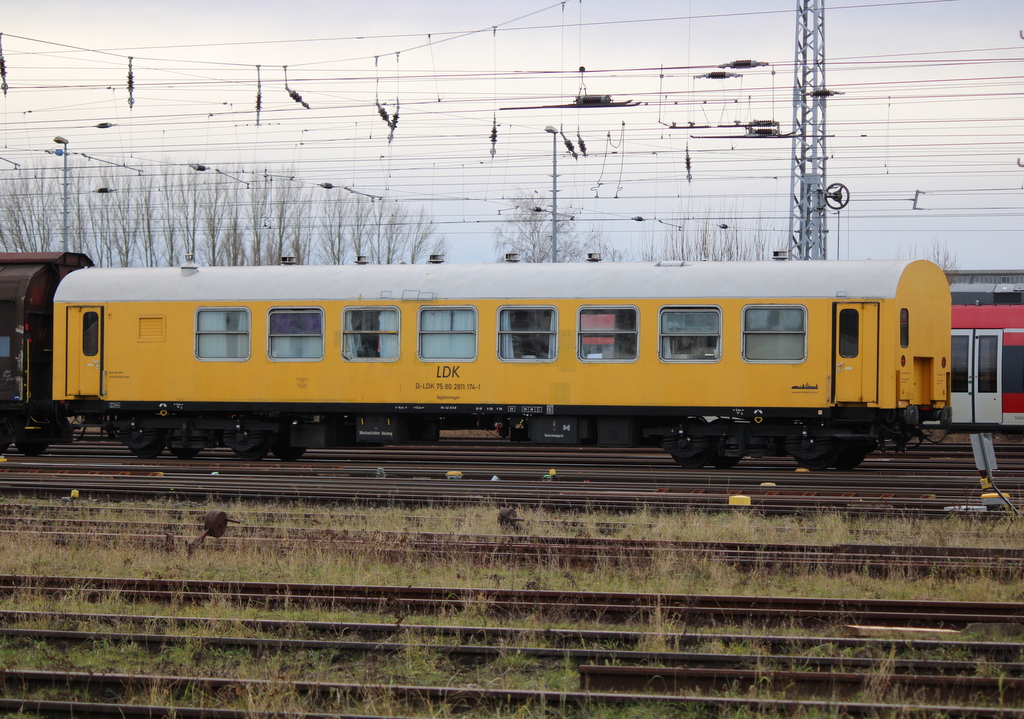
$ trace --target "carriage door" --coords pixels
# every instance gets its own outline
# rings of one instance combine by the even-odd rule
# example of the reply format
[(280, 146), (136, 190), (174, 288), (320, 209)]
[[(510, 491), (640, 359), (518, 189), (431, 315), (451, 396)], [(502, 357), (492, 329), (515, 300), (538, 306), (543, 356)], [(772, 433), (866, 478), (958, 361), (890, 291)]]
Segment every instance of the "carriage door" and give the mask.
[(961, 423), (996, 424), (1001, 423), (1003, 419), (1000, 383), (1002, 352), (1002, 330), (952, 330), (952, 401), (954, 422)]
[(88, 397), (99, 397), (103, 392), (102, 378), (103, 364), (102, 357), (103, 335), (103, 306), (68, 306), (67, 311), (67, 342), (66, 346), (67, 358), (66, 389), (69, 396)]
[(834, 397), (836, 402), (877, 403), (878, 359), (878, 303), (836, 303), (834, 319)]

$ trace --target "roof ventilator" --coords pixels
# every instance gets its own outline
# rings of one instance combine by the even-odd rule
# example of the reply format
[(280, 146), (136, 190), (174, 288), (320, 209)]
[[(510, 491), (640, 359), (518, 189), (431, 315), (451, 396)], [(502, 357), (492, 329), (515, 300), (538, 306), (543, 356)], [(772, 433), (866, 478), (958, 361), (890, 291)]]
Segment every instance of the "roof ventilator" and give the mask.
[(194, 263), (194, 254), (185, 254), (185, 263), (180, 268), (182, 276), (190, 276), (196, 274), (198, 271), (198, 266)]

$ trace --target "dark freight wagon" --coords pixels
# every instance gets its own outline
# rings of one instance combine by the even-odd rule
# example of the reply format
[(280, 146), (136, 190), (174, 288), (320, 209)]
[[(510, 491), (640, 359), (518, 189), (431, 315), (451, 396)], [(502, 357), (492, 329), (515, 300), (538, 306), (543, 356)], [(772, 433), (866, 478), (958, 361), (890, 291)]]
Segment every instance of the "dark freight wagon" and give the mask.
[(25, 454), (34, 455), (44, 451), (53, 440), (69, 439), (70, 433), (68, 423), (55, 409), (52, 391), (53, 297), (60, 280), (70, 272), (93, 264), (86, 255), (75, 253), (0, 253), (0, 450), (13, 443)]

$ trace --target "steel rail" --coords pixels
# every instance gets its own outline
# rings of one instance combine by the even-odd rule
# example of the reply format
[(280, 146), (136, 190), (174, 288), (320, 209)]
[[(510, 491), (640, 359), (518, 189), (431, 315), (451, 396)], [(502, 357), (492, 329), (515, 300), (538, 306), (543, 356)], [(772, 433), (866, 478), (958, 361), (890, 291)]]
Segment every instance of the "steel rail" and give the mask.
[[(341, 652), (368, 655), (394, 654), (412, 649), (463, 660), (464, 664), (476, 665), (509, 655), (541, 659), (568, 660), (589, 669), (585, 662), (616, 662), (614, 668), (622, 669), (626, 677), (621, 685), (615, 684), (617, 675), (610, 671), (593, 672), (594, 680), (580, 688), (615, 691), (650, 687), (627, 683), (635, 677), (654, 676), (661, 668), (682, 667), (692, 670), (709, 667), (737, 672), (753, 667), (766, 675), (770, 667), (801, 668), (800, 675), (807, 675), (809, 669), (878, 670), (900, 675), (915, 675), (924, 684), (923, 676), (953, 676), (974, 680), (979, 667), (977, 661), (965, 661), (846, 657), (826, 657), (810, 655), (728, 654), (700, 652), (656, 651), (598, 648), (542, 647), (512, 645), (447, 644), (406, 641), (299, 639), (275, 637), (250, 637), (33, 629), (0, 628), (0, 637), (50, 643), (89, 642), (132, 644), (149, 647), (176, 646), (191, 646), (254, 650)], [(1024, 678), (1009, 684), (1008, 678), (1024, 676), (1024, 662), (990, 662), (985, 665), (986, 670), (997, 673), (1005, 683), (998, 686), (1000, 690), (1013, 691), (1016, 698), (1024, 689)], [(661, 665), (657, 667), (621, 666), (641, 664)], [(680, 687), (666, 685), (665, 690), (678, 691)], [(978, 687), (991, 688), (990, 684), (979, 682)], [(673, 672), (665, 672), (663, 679), (674, 676)], [(743, 679), (748, 675), (736, 673), (735, 678)], [(839, 679), (849, 684), (853, 679)]]
[(723, 669), (586, 665), (579, 665), (580, 687), (582, 691), (667, 692), (721, 692), (778, 691), (787, 696), (819, 696), (835, 701), (854, 696), (874, 686), (883, 685), (887, 692), (912, 691), (916, 700), (936, 702), (960, 699), (976, 700), (980, 695), (1000, 704), (1018, 704), (1024, 696), (1024, 679), (1004, 677), (955, 676), (890, 673), (879, 675), (868, 673)]
[[(568, 537), (463, 535), (449, 533), (395, 532), (319, 529), (287, 529), (289, 536), (277, 536), (283, 529), (266, 527), (259, 531), (247, 526), (238, 537), (220, 537), (205, 546), (222, 548), (258, 546), (279, 551), (301, 548), (315, 543), (318, 549), (349, 552), (364, 550), (382, 558), (404, 559), (415, 553), (435, 558), (456, 557), (511, 563), (552, 562), (564, 566), (587, 566), (611, 562), (649, 563), (664, 557), (712, 560), (741, 568), (760, 567), (866, 572), (878, 576), (907, 571), (947, 575), (968, 572), (1000, 577), (1024, 575), (1024, 551), (998, 548), (958, 548), (881, 545), (803, 545)], [(128, 544), (163, 549), (187, 548), (186, 539), (177, 536), (165, 523), (163, 533), (144, 533), (120, 522), (115, 528), (108, 522), (81, 521), (77, 530), (0, 529), (0, 536), (29, 538), (63, 544)]]
[[(677, 511), (683, 508), (744, 511), (749, 508), (765, 514), (831, 511), (864, 515), (901, 512), (919, 516), (949, 516), (948, 506), (968, 504), (972, 493), (964, 487), (940, 499), (936, 493), (905, 495), (892, 491), (874, 495), (864, 492), (807, 490), (790, 492), (762, 488), (732, 489), (725, 485), (714, 487), (673, 488), (639, 483), (617, 487), (577, 483), (453, 482), (441, 480), (347, 479), (317, 477), (295, 478), (285, 483), (278, 479), (228, 478), (210, 474), (172, 477), (144, 475), (23, 475), (3, 471), (0, 475), (0, 494), (68, 495), (72, 490), (82, 490), (92, 497), (119, 499), (171, 497), (201, 501), (213, 496), (237, 500), (300, 499), (313, 502), (346, 500), (354, 503), (423, 506), (495, 503), (577, 511), (629, 511), (641, 507), (655, 511)], [(729, 507), (729, 497), (743, 493), (752, 499), (748, 507)], [(1001, 482), (1006, 491), (1016, 491), (1014, 486)]]
[(175, 579), (154, 579), (1, 575), (0, 596), (29, 591), (48, 595), (77, 594), (118, 597), (136, 601), (207, 601), (212, 597), (261, 606), (301, 605), (357, 607), (396, 612), (455, 610), (472, 607), (509, 614), (556, 611), (567, 615), (599, 618), (664, 616), (691, 620), (826, 623), (848, 622), (941, 628), (961, 628), (972, 623), (1019, 623), (1024, 621), (1024, 605), (1016, 602), (959, 602), (953, 601), (656, 594), (645, 593), (439, 587), (362, 586)]
[(307, 713), (222, 709), (199, 707), (148, 705), (121, 703), (46, 700), (26, 698), (22, 699), (0, 698), (0, 709), (22, 713), (29, 712), (48, 717), (68, 717), (72, 719), (80, 719), (84, 717), (111, 716), (122, 718), (137, 717), (141, 719), (150, 719), (171, 717), (189, 719), (415, 719), (418, 717), (393, 715), (338, 713)]
[(379, 623), (259, 618), (236, 618), (130, 614), (110, 614), (14, 610), (0, 610), (0, 625), (21, 622), (67, 624), (133, 625), (148, 628), (156, 627), (220, 629), (226, 626), (272, 634), (276, 637), (290, 638), (296, 634), (318, 636), (375, 638), (376, 642), (389, 640), (399, 635), (449, 638), (460, 642), (475, 641), (499, 642), (504, 645), (518, 646), (527, 641), (545, 641), (558, 647), (635, 647), (654, 640), (677, 648), (713, 643), (757, 645), (773, 652), (819, 651), (826, 646), (841, 650), (882, 652), (886, 656), (902, 656), (909, 653), (953, 652), (960, 656), (986, 658), (989, 664), (1001, 663), (1014, 664), (1024, 662), (1024, 644), (1019, 642), (967, 641), (959, 638), (925, 639), (921, 638), (744, 634), (678, 631), (650, 632), (617, 629), (545, 628), (464, 625), (418, 624), (402, 622)]
[[(19, 669), (0, 672), (0, 681), (26, 688), (39, 687), (84, 687), (93, 692), (115, 693), (119, 690), (142, 689), (152, 686), (178, 694), (199, 689), (209, 691), (238, 690), (251, 693), (270, 690), (289, 691), (301, 696), (317, 696), (328, 698), (343, 696), (359, 699), (371, 695), (382, 694), (405, 701), (442, 703), (462, 709), (494, 705), (517, 706), (530, 704), (551, 707), (610, 705), (685, 706), (709, 709), (785, 710), (791, 713), (813, 710), (832, 710), (851, 716), (874, 716), (887, 712), (900, 715), (967, 717), (999, 719), (1024, 717), (1024, 710), (981, 706), (902, 704), (819, 700), (761, 699), (735, 697), (501, 689), (487, 689), (473, 687), (315, 682), (165, 675), (122, 674), (95, 672), (65, 672)], [(5, 699), (31, 708), (34, 698)]]

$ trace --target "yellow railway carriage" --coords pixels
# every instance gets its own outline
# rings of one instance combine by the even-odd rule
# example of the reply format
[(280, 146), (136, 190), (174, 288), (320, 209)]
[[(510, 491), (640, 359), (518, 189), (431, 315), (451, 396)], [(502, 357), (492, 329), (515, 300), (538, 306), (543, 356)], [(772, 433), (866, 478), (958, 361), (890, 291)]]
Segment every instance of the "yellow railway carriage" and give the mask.
[(950, 294), (940, 268), (926, 261), (867, 261), (863, 262), (643, 263), (212, 267), (85, 269), (66, 276), (55, 295), (54, 395), (69, 412), (121, 438), (138, 457), (153, 456), (165, 449), (186, 458), (206, 447), (226, 445), (243, 458), (296, 458), (308, 447), (432, 440), (445, 428), (487, 428), (515, 441), (613, 446), (662, 445), (684, 466), (730, 466), (743, 457), (790, 454), (807, 467), (854, 466), (880, 443), (902, 448), (923, 421), (949, 418)]

